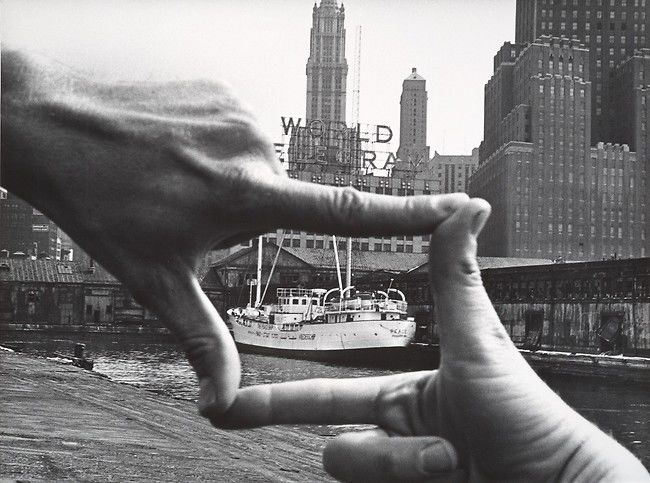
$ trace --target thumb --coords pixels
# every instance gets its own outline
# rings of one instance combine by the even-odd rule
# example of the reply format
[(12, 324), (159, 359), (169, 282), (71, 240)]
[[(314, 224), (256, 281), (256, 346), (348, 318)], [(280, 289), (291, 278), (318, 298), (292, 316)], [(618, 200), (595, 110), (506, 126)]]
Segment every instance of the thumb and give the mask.
[(500, 353), (499, 348), (508, 353), (516, 351), (498, 317), (483, 286), (476, 257), (477, 249), (477, 237), (488, 219), (491, 209), (485, 200), (473, 198), (442, 223), (431, 236), (429, 269), (442, 355), (448, 355), (447, 360), (462, 360), (486, 357), (490, 353)]
[[(196, 277), (191, 269), (182, 262), (163, 266), (147, 265), (146, 270), (141, 270), (136, 282), (129, 284), (137, 299), (157, 313), (163, 322), (173, 333), (185, 352), (199, 379), (200, 392), (199, 397), (199, 410), (203, 415), (223, 413), (233, 404), (240, 381), (241, 369), (237, 350), (226, 326), (213, 305), (202, 290)], [(135, 270), (130, 270), (129, 280), (133, 281)]]
[(461, 481), (453, 478), (458, 462), (456, 451), (447, 440), (437, 437), (412, 437), (390, 436), (383, 430), (378, 429), (366, 431), (341, 434), (327, 445), (323, 455), (323, 463), (326, 471), (339, 480), (349, 482), (435, 481), (438, 477), (443, 481)]

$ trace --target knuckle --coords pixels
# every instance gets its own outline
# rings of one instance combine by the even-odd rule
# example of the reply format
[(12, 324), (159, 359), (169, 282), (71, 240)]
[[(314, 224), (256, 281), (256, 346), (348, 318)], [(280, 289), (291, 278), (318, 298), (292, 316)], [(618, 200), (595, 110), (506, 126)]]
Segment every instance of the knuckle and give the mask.
[(335, 219), (339, 219), (342, 224), (351, 225), (358, 221), (359, 217), (364, 211), (365, 205), (362, 199), (361, 193), (352, 187), (344, 187), (336, 190), (334, 195), (333, 214)]
[(413, 196), (409, 196), (402, 199), (404, 206), (403, 213), (411, 214), (417, 216), (419, 213), (419, 208), (420, 210), (421, 203), (419, 199)]
[(476, 257), (472, 256), (463, 256), (458, 261), (458, 270), (464, 275), (472, 282), (480, 283), (481, 279), (480, 270)]
[(377, 421), (381, 427), (402, 434), (409, 434), (412, 430), (412, 420), (413, 418), (411, 402), (417, 397), (415, 386), (409, 383), (404, 383), (388, 389), (382, 389), (379, 393), (376, 400)]

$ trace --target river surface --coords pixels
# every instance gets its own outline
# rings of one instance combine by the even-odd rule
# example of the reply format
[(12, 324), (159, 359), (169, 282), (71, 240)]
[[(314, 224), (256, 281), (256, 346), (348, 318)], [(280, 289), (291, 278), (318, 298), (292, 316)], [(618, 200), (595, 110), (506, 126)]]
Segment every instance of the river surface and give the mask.
[[(75, 342), (85, 342), (87, 356), (95, 361), (94, 370), (104, 374), (116, 381), (137, 386), (149, 391), (189, 400), (196, 400), (198, 393), (196, 377), (183, 355), (173, 344), (140, 336), (117, 336), (75, 335), (73, 340), (64, 336), (54, 339), (30, 335), (28, 341), (15, 337), (3, 340), (0, 344), (7, 345), (28, 353), (48, 356), (57, 353), (72, 355)], [(614, 437), (641, 459), (646, 466), (650, 468), (650, 388), (645, 386), (605, 382), (601, 380), (579, 378), (547, 377), (546, 382), (577, 411)], [(403, 370), (343, 366), (324, 363), (241, 353), (243, 386), (317, 377), (353, 377), (395, 374)], [(310, 430), (323, 435), (331, 435), (341, 433), (343, 428), (331, 426), (313, 426)], [(413, 371), (422, 367), (412, 367)]]

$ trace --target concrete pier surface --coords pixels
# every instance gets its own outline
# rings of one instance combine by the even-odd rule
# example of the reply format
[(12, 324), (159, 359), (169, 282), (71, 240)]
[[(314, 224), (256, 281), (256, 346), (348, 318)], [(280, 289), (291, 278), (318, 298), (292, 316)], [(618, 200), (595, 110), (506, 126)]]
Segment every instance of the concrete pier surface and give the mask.
[(240, 431), (222, 431), (211, 427), (208, 421), (199, 416), (194, 403), (174, 399), (108, 380), (95, 373), (44, 359), (0, 350), (0, 480), (43, 480), (110, 481), (147, 480), (188, 481), (194, 480), (303, 482), (333, 481), (322, 469), (321, 452), (328, 438), (300, 428), (274, 427)]

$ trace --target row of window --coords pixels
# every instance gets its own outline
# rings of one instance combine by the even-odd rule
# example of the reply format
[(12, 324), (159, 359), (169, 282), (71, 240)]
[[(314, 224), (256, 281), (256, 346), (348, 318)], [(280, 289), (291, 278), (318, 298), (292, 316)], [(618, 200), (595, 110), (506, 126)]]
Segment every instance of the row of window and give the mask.
[[(542, 0), (542, 5), (547, 5), (552, 6), (561, 4), (561, 6), (567, 6), (567, 0), (562, 0), (558, 1), (554, 0)], [(627, 0), (609, 0), (609, 7), (615, 7), (618, 3), (622, 7), (628, 7)], [(644, 8), (646, 4), (646, 0), (634, 0), (634, 7), (638, 7), (640, 5)], [(603, 6), (603, 0), (595, 0), (595, 6)], [(585, 5), (590, 8), (591, 4), (591, 0), (585, 0)], [(573, 6), (578, 6), (578, 0), (572, 0), (571, 2)]]
[[(553, 30), (555, 24), (551, 21), (547, 22), (541, 21), (541, 30)], [(634, 32), (645, 32), (645, 24), (634, 24)], [(639, 43), (644, 44), (645, 42), (645, 36), (638, 37), (636, 34), (633, 39), (635, 44)], [(619, 24), (620, 30), (627, 31), (627, 25), (624, 21)], [(578, 30), (578, 23), (572, 21), (571, 28), (574, 32)], [(560, 30), (565, 31), (567, 30), (567, 26), (565, 22), (560, 22)], [(591, 23), (585, 23), (585, 31), (591, 31)], [(589, 44), (591, 39), (589, 34), (585, 34), (585, 43)], [(616, 30), (616, 24), (613, 22), (609, 23), (610, 30)], [(596, 25), (596, 30), (602, 30), (602, 22), (598, 22)], [(625, 43), (625, 36), (619, 37), (621, 43)], [(613, 43), (614, 39), (609, 42)], [(573, 38), (576, 38), (575, 33)]]
[[(541, 9), (541, 18), (553, 18), (553, 10)], [(634, 20), (645, 20), (645, 12), (634, 11), (633, 16)], [(609, 20), (615, 20), (617, 16), (617, 10), (609, 10)], [(621, 9), (619, 17), (622, 20), (627, 20), (627, 11)], [(596, 10), (596, 19), (604, 19), (604, 14), (602, 10)], [(571, 19), (578, 19), (578, 10), (573, 10), (571, 13)], [(567, 18), (567, 11), (562, 9), (559, 16), (563, 19)], [(591, 10), (585, 10), (585, 16), (588, 20), (591, 16)]]
[[(355, 251), (369, 251), (372, 246), (373, 251), (384, 252), (415, 253), (414, 247), (412, 243), (405, 243), (398, 240), (393, 250), (391, 243), (379, 243), (381, 242), (372, 243), (365, 241), (352, 241), (352, 249)], [(328, 249), (333, 250), (334, 246), (332, 241), (325, 242), (323, 239), (306, 239), (304, 247), (314, 249), (323, 249), (327, 246)], [(301, 240), (298, 238), (293, 239), (285, 238), (282, 243), (283, 246), (289, 248), (301, 248)], [(424, 253), (428, 253), (428, 241), (422, 243), (419, 248), (419, 252)], [(276, 237), (270, 236), (264, 239), (273, 243), (277, 243)], [(246, 247), (252, 246), (250, 240), (241, 243), (241, 246)], [(343, 247), (345, 243), (337, 243), (339, 250)]]
[[(558, 92), (560, 96), (564, 96), (566, 91), (570, 97), (574, 95), (574, 87), (572, 86), (565, 88), (564, 84), (560, 84), (558, 88)], [(551, 96), (555, 95), (555, 85), (549, 85), (548, 89)], [(545, 92), (545, 88), (544, 84), (540, 84), (538, 88), (540, 94), (543, 94)], [(579, 94), (581, 98), (585, 98), (585, 91), (584, 87), (579, 89)]]

